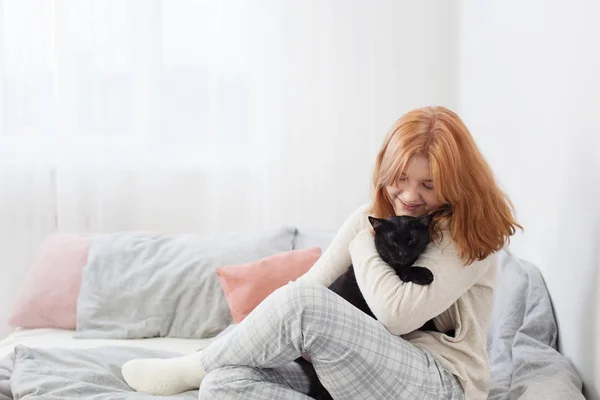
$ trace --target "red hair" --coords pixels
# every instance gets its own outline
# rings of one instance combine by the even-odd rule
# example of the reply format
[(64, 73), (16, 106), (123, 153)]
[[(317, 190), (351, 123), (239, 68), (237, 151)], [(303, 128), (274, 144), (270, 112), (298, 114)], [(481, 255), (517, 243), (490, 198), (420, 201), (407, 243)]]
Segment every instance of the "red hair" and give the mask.
[(394, 185), (398, 180), (410, 161), (417, 155), (426, 156), (430, 163), (435, 194), (440, 202), (448, 206), (447, 211), (434, 217), (431, 228), (435, 241), (440, 238), (440, 223), (445, 222), (461, 256), (467, 260), (467, 264), (484, 259), (493, 252), (500, 250), (514, 233), (517, 227), (522, 229), (513, 216), (513, 206), (509, 198), (504, 194), (495, 181), (492, 171), (475, 144), (474, 140), (464, 123), (455, 113), (443, 107), (427, 107), (410, 111), (395, 122), (387, 136), (377, 157), (373, 175), (374, 198), (371, 212), (378, 217), (384, 218), (395, 215), (392, 204), (387, 195), (386, 186)]

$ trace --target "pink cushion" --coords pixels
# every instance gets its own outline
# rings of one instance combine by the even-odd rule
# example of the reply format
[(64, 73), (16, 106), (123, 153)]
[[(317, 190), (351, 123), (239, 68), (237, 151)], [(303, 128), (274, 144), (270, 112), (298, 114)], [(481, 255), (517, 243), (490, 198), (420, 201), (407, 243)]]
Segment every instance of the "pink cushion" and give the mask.
[(18, 296), (8, 323), (13, 327), (34, 328), (51, 328), (76, 329), (76, 307), (81, 284), (82, 271), (86, 263), (92, 235), (57, 233), (49, 236), (42, 245), (31, 266), (23, 286)]
[(321, 249), (315, 246), (314, 248), (297, 250), (281, 253), (250, 263), (217, 268), (216, 272), (235, 322), (239, 323), (263, 300), (274, 291), (291, 281), (295, 280), (309, 270), (321, 255)]

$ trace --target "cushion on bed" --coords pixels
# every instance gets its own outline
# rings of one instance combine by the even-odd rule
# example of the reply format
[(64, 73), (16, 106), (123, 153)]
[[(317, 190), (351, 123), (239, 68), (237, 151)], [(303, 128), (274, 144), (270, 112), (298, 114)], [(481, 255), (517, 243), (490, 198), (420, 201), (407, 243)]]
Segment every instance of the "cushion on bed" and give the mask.
[(292, 250), (296, 229), (287, 227), (260, 233), (233, 232), (229, 234), (156, 236), (121, 234), (98, 235), (93, 239), (86, 266), (83, 271), (82, 282), (77, 307), (77, 338), (87, 338), (125, 339), (149, 337), (201, 338), (215, 336), (232, 322), (232, 317), (216, 274), (216, 268), (228, 265), (248, 263), (275, 254)]
[(281, 253), (248, 263), (217, 268), (216, 272), (225, 294), (226, 299), (233, 317), (234, 322), (239, 323), (259, 304), (271, 293), (291, 281), (295, 280), (308, 271), (321, 255), (321, 249), (318, 247), (308, 248)]
[(332, 240), (336, 233), (336, 231), (332, 230), (318, 230), (302, 229), (298, 229), (294, 245), (294, 249), (305, 249), (315, 247), (319, 247), (324, 252), (329, 246)]
[(44, 242), (30, 267), (26, 278), (17, 298), (8, 322), (12, 327), (33, 328), (52, 328), (75, 329), (76, 323), (76, 305), (81, 283), (82, 270), (87, 260), (88, 251), (91, 243), (91, 236), (83, 234), (56, 233), (48, 236)]

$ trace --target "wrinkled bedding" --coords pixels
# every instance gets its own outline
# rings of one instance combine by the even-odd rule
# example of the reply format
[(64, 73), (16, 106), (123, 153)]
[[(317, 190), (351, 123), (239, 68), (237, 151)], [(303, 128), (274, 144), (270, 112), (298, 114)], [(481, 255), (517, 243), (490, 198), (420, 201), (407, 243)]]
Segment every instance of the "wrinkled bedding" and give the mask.
[(16, 346), (14, 352), (0, 361), (0, 400), (36, 398), (47, 400), (69, 399), (120, 400), (156, 398), (171, 399), (198, 399), (198, 391), (191, 391), (177, 395), (162, 397), (133, 392), (124, 381), (120, 371), (122, 364), (131, 359), (143, 357), (154, 357), (165, 358), (180, 355), (172, 352), (142, 348), (115, 346), (105, 346), (89, 349), (70, 349), (64, 348), (38, 349), (21, 346)]
[[(519, 260), (504, 251), (499, 255), (500, 266), (493, 317), (488, 339), (488, 352), (491, 365), (492, 384), (489, 400), (572, 399), (585, 399), (581, 393), (582, 381), (569, 361), (556, 350), (558, 331), (549, 296), (540, 272), (533, 264)], [(179, 354), (161, 350), (119, 346), (105, 346), (89, 349), (49, 348), (31, 348), (20, 345), (15, 347), (12, 353), (0, 360), (0, 400), (9, 400), (25, 398), (62, 399), (142, 399), (150, 396), (134, 392), (126, 385), (120, 372), (121, 365), (130, 358), (169, 357)], [(167, 398), (196, 399), (198, 394), (196, 390)]]
[(492, 384), (488, 400), (518, 399), (522, 400), (539, 399), (547, 400), (570, 399), (584, 399), (582, 392), (582, 381), (571, 363), (557, 351), (558, 330), (549, 294), (539, 269), (532, 264), (518, 259), (505, 250), (499, 253), (499, 270), (492, 322), (488, 336), (488, 354), (491, 366)]

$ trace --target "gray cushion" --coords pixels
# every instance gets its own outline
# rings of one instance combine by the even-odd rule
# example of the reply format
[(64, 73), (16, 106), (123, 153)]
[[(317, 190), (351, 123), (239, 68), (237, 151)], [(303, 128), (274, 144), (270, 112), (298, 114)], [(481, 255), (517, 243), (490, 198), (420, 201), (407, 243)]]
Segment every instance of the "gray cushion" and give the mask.
[(283, 228), (263, 233), (234, 233), (205, 236), (198, 235), (152, 236), (126, 233), (99, 235), (93, 240), (89, 253), (88, 262), (83, 271), (82, 284), (77, 307), (77, 338), (104, 338), (119, 339), (153, 337), (201, 338), (215, 336), (233, 321), (215, 270), (221, 266), (251, 262), (278, 253), (292, 250), (296, 231), (292, 228)]
[(335, 235), (336, 231), (322, 230), (311, 230), (299, 229), (296, 238), (294, 249), (304, 249), (314, 247), (320, 247), (324, 253)]

